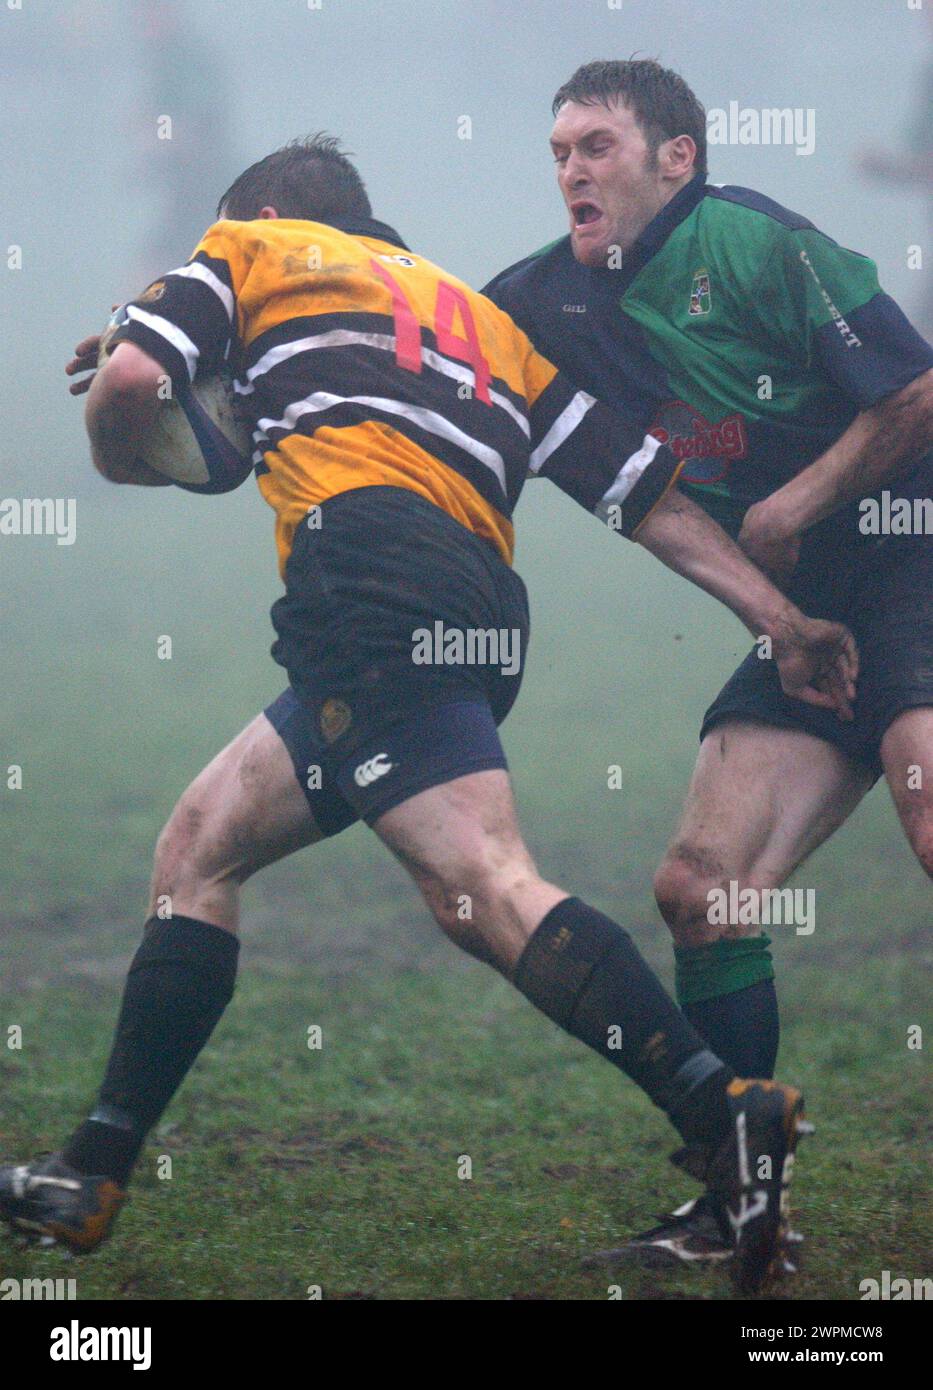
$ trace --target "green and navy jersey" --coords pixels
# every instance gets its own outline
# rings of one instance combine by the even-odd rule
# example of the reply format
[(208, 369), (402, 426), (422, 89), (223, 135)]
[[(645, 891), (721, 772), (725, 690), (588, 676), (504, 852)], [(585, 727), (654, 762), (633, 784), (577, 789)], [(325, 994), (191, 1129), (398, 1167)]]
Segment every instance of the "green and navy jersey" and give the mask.
[[(498, 275), (484, 291), (523, 328), (537, 348), (584, 390), (635, 417), (683, 461), (679, 484), (734, 535), (747, 508), (791, 479), (827, 449), (859, 414), (933, 366), (933, 351), (880, 287), (874, 262), (839, 245), (806, 220), (756, 192), (738, 187), (709, 185), (699, 174), (651, 221), (618, 269), (590, 268), (575, 260), (568, 235)], [(928, 495), (933, 464), (929, 458), (898, 484), (899, 495)], [(833, 517), (832, 534), (842, 542), (859, 541), (857, 506)]]

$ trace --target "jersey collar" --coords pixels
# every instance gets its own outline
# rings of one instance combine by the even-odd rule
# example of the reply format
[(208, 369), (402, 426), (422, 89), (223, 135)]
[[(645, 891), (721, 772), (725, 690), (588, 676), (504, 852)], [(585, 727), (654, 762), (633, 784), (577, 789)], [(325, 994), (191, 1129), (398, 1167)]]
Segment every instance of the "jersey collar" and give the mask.
[(633, 254), (641, 257), (643, 263), (657, 252), (672, 232), (692, 211), (705, 195), (706, 177), (705, 173), (698, 173), (667, 203), (637, 238), (632, 249)]
[(363, 236), (387, 242), (396, 245), (404, 250), (410, 250), (395, 230), (387, 224), (373, 218), (347, 218), (336, 216), (326, 219), (326, 224), (331, 226), (350, 235)]

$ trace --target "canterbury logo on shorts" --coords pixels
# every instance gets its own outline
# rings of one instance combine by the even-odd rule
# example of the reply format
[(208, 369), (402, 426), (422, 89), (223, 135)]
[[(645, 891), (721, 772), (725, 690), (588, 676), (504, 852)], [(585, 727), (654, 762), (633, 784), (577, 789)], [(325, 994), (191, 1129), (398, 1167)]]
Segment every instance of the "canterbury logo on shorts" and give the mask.
[(354, 772), (354, 780), (358, 786), (363, 787), (367, 786), (393, 769), (395, 765), (389, 762), (387, 753), (381, 753), (369, 759), (357, 767)]

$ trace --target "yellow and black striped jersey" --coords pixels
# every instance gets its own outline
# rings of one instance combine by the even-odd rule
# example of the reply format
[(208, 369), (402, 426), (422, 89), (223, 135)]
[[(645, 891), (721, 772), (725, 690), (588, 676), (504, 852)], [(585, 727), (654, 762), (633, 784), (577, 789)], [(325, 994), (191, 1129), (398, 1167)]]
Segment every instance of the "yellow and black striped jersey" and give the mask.
[(218, 222), (207, 231), (189, 263), (165, 275), (128, 306), (128, 320), (114, 339), (132, 341), (156, 359), (177, 384), (230, 362), (254, 428), (256, 474), (261, 492), (276, 513), (276, 541), (282, 574), (296, 528), (314, 505), (349, 489), (382, 484), (413, 489), (492, 544), (509, 564), (513, 553), (512, 512), (528, 473), (545, 476), (623, 533), (630, 536), (674, 480), (679, 468), (671, 452), (627, 419), (570, 385), (501, 309), (406, 246), (392, 229), (374, 220), (327, 223), (273, 219)]

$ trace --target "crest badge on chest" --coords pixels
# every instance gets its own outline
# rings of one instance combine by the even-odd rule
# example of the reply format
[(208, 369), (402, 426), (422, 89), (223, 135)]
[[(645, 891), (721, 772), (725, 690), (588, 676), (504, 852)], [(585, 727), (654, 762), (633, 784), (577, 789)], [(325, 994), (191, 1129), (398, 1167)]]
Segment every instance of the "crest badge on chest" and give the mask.
[(692, 282), (688, 312), (691, 317), (710, 314), (711, 306), (710, 277), (707, 269), (700, 269), (694, 274)]

